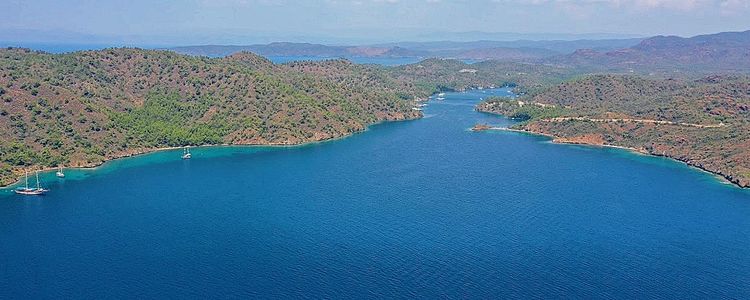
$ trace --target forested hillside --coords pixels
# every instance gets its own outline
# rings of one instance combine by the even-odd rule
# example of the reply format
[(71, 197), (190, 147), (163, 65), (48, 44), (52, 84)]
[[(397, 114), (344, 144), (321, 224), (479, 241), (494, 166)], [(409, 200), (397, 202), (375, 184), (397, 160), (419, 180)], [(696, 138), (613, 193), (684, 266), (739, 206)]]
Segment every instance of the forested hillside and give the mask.
[(487, 61), (469, 64), (457, 60), (439, 59), (432, 58), (413, 64), (389, 68), (389, 76), (399, 81), (411, 83), (422, 89), (459, 90), (475, 87), (482, 87), (506, 85), (516, 86), (519, 93), (538, 90), (548, 87), (580, 74), (580, 70), (571, 67), (555, 66), (499, 61)]
[(258, 55), (242, 52), (223, 58), (185, 56), (173, 52), (124, 48), (56, 54), (9, 48), (0, 51), (0, 183), (8, 184), (24, 170), (60, 166), (94, 166), (108, 159), (146, 152), (157, 148), (193, 145), (222, 144), (286, 145), (331, 139), (364, 130), (369, 124), (384, 121), (420, 118), (422, 113), (414, 108), (415, 100), (423, 100), (438, 91), (517, 84), (534, 88), (556, 83), (572, 75), (572, 71), (566, 68), (511, 63), (487, 62), (469, 65), (455, 60), (433, 59), (407, 66), (393, 67), (354, 64), (346, 60), (310, 61), (275, 64)]
[(479, 110), (518, 118), (525, 121), (518, 125), (520, 129), (554, 136), (560, 142), (623, 146), (651, 154), (670, 157), (721, 175), (740, 186), (750, 187), (750, 77), (714, 76), (699, 80), (649, 79), (633, 76), (598, 75), (591, 76), (557, 85), (539, 93), (515, 100), (493, 99), (479, 105)]
[[(7, 184), (24, 168), (96, 165), (107, 159), (138, 153), (161, 147), (212, 144), (293, 144), (330, 139), (363, 130), (367, 125), (381, 121), (419, 118), (421, 113), (412, 109), (414, 97), (427, 97), (431, 91), (427, 89), (417, 90), (383, 77), (384, 71), (340, 61), (275, 65), (264, 58), (248, 53), (241, 53), (222, 59), (214, 59), (184, 56), (170, 52), (133, 49), (114, 49), (55, 55), (21, 49), (2, 49), (0, 55), (0, 183)], [(335, 78), (317, 73), (337, 74)]]
[[(346, 60), (309, 61), (274, 64), (261, 56), (244, 52), (220, 58), (186, 56), (171, 52), (125, 48), (58, 54), (51, 54), (21, 49), (0, 49), (0, 183), (8, 184), (25, 170), (60, 166), (94, 166), (106, 160), (167, 147), (213, 144), (289, 145), (330, 139), (361, 131), (375, 122), (420, 118), (422, 113), (414, 108), (415, 100), (424, 100), (434, 92), (507, 85), (515, 86), (529, 104), (523, 107), (513, 102), (494, 100), (479, 107), (483, 110), (528, 118), (525, 129), (555, 135), (566, 141), (617, 145), (640, 149), (645, 152), (673, 157), (721, 174), (744, 185), (750, 177), (748, 133), (749, 79), (745, 77), (711, 77), (700, 80), (656, 78), (631, 76), (599, 75), (570, 80), (585, 73), (584, 69), (573, 66), (491, 61), (469, 64), (457, 60), (429, 59), (414, 64), (394, 67), (354, 64)], [(634, 119), (656, 121), (652, 122), (626, 121)]]

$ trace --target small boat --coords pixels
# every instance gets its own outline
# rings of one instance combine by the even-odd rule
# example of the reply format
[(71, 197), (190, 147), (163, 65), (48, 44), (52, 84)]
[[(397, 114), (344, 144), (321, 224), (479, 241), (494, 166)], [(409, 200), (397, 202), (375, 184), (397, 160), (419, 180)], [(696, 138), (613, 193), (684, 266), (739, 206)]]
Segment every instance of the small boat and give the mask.
[(438, 96), (441, 97), (445, 96), (445, 93), (439, 93)]
[(444, 100), (446, 99), (442, 97), (439, 97), (435, 99), (441, 101)]
[(64, 178), (65, 177), (65, 173), (64, 175), (62, 167), (59, 167), (59, 169), (56, 173), (56, 176), (60, 178)]
[(25, 187), (21, 188), (17, 188), (14, 192), (17, 194), (24, 195), (43, 195), (47, 192), (49, 191), (49, 190), (42, 188), (41, 188), (38, 174), (38, 170), (36, 173), (36, 178), (37, 184), (36, 188), (30, 188), (28, 185), (28, 172), (25, 172)]
[(185, 147), (183, 152), (182, 159), (191, 159), (192, 156), (190, 152), (189, 153), (189, 148), (187, 147)]

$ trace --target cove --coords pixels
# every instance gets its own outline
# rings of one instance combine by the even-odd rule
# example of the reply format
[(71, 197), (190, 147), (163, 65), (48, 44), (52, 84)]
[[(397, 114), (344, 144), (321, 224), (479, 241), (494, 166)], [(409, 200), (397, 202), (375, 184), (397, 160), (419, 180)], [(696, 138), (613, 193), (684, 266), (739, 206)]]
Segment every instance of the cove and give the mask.
[(476, 122), (506, 127), (514, 121), (473, 111), (473, 105), (489, 95), (513, 95), (506, 89), (448, 93), (445, 101), (432, 101), (425, 109), (425, 119), (375, 125), (365, 132), (344, 139), (295, 147), (210, 147), (193, 149), (193, 160), (181, 161), (179, 149), (112, 161), (94, 170), (68, 170), (64, 181), (47, 174), (42, 178), (51, 192), (45, 197), (25, 198), (3, 192), (0, 198), (0, 298), (411, 298), (736, 298), (750, 298), (750, 192), (722, 183), (711, 175), (667, 159), (633, 154), (623, 150), (549, 143), (547, 138), (509, 132), (470, 132)]

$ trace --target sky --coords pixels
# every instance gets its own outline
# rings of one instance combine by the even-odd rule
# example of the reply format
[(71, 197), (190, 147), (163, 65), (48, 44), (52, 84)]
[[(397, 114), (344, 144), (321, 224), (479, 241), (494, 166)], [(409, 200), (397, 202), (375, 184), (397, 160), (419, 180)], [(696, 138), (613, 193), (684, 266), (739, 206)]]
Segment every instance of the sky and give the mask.
[(395, 41), (483, 39), (517, 39), (518, 35), (484, 34), (489, 33), (520, 33), (531, 39), (621, 37), (664, 35), (690, 36), (725, 31), (742, 31), (750, 29), (750, 0), (297, 0), (140, 0), (118, 1), (92, 0), (1, 0), (0, 41), (72, 43), (109, 43), (183, 45), (192, 44), (244, 44), (277, 41), (295, 41), (341, 43), (368, 43)]

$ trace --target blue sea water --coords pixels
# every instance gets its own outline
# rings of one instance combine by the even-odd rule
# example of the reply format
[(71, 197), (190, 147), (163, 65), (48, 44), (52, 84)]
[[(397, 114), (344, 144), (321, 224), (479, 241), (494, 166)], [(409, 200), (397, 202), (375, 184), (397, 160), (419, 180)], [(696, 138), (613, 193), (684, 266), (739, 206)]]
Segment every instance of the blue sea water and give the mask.
[[(123, 47), (126, 45), (114, 44), (67, 44), (45, 43), (16, 43), (0, 41), (0, 47), (22, 47), (57, 54), (89, 50), (99, 50), (107, 48), (114, 48)], [(385, 66), (397, 66), (416, 63), (426, 59), (417, 57), (347, 57), (346, 59), (357, 64), (373, 64)], [(319, 61), (326, 60), (337, 59), (340, 57), (316, 56), (267, 56), (268, 59), (274, 63), (279, 64), (298, 61)], [(130, 45), (126, 47), (138, 47), (146, 49), (159, 49), (170, 48), (167, 46)], [(462, 61), (469, 64), (479, 62), (479, 60), (464, 59)]]
[(59, 180), (49, 173), (41, 177), (52, 192), (42, 197), (22, 197), (5, 193), (0, 196), (0, 298), (310, 298), (408, 298), (679, 298), (750, 298), (750, 192), (719, 182), (714, 176), (663, 158), (643, 156), (616, 149), (551, 144), (546, 138), (509, 132), (472, 132), (468, 129), (479, 121), (506, 127), (510, 120), (473, 111), (473, 104), (490, 95), (512, 95), (505, 89), (450, 93), (445, 101), (432, 101), (425, 110), (425, 119), (375, 125), (366, 132), (343, 139), (297, 147), (210, 147), (193, 149), (193, 160), (182, 161), (179, 151), (166, 151), (113, 161), (95, 170), (68, 170), (66, 179)]

